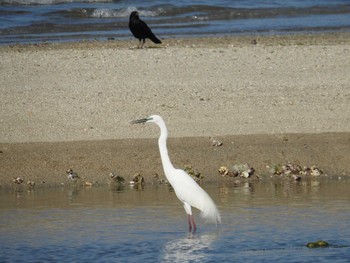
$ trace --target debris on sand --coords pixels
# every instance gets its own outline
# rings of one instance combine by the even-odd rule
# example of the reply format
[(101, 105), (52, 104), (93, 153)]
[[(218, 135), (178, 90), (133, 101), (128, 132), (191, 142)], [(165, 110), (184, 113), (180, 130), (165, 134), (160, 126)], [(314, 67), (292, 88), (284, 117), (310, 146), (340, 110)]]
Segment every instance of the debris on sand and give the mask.
[(83, 186), (85, 186), (90, 187), (94, 185), (94, 183), (89, 181), (85, 181), (83, 184)]
[(76, 181), (80, 178), (77, 173), (72, 170), (73, 169), (69, 169), (66, 171), (68, 179), (73, 180), (71, 181)]
[(111, 179), (110, 183), (116, 183), (120, 184), (124, 183), (125, 179), (121, 176), (120, 176), (113, 172), (111, 172), (110, 175), (110, 179)]
[(186, 165), (184, 169), (184, 171), (190, 175), (196, 182), (199, 182), (203, 180), (204, 178), (204, 176), (200, 173), (194, 170), (192, 166), (190, 165)]
[(154, 173), (153, 178), (153, 183), (160, 184), (168, 184), (168, 181), (167, 180), (160, 177), (158, 173)]
[(248, 164), (247, 163), (245, 164), (237, 164), (233, 165), (231, 170), (230, 170), (225, 166), (221, 166), (218, 171), (223, 177), (232, 177), (251, 178), (254, 174), (257, 178), (261, 179), (259, 178), (261, 177), (255, 174), (255, 169)]
[(297, 164), (289, 162), (288, 162), (284, 165), (280, 165), (278, 164), (271, 167), (268, 167), (270, 171), (273, 175), (276, 175), (282, 177), (291, 178), (298, 181), (302, 179), (302, 177), (317, 177), (321, 175), (323, 175), (323, 171), (321, 169), (314, 165), (310, 167), (305, 166), (303, 167)]
[(27, 181), (27, 185), (30, 187), (34, 187), (35, 186), (35, 182), (33, 181)]
[(134, 174), (133, 178), (130, 182), (130, 185), (140, 185), (144, 183), (144, 177), (140, 175), (142, 174), (137, 173), (135, 174)]
[(15, 184), (19, 184), (18, 185), (22, 184), (24, 180), (20, 177), (16, 177), (18, 178), (13, 178), (12, 182)]
[(219, 140), (212, 138), (210, 138), (212, 142), (211, 146), (212, 145), (213, 146), (218, 147), (223, 145), (223, 142)]

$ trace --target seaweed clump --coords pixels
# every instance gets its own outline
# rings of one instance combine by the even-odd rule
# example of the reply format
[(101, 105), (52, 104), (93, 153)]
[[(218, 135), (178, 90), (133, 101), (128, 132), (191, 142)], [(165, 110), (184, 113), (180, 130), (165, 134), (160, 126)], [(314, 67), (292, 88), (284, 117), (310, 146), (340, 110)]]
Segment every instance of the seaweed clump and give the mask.
[(318, 240), (320, 241), (306, 243), (308, 244), (306, 246), (309, 248), (324, 248), (329, 246), (329, 243), (325, 241), (322, 240)]

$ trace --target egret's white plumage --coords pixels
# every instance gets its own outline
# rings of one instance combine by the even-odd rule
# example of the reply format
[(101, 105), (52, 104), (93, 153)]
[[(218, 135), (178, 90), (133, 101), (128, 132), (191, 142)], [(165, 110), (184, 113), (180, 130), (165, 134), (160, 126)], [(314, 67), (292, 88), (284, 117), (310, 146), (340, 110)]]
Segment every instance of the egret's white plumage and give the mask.
[(168, 135), (167, 128), (163, 119), (157, 115), (153, 115), (146, 118), (131, 122), (134, 124), (139, 123), (147, 123), (152, 122), (156, 124), (160, 127), (160, 136), (158, 142), (162, 164), (163, 166), (164, 172), (168, 181), (172, 186), (178, 198), (183, 204), (188, 217), (190, 231), (192, 228), (196, 229), (191, 207), (194, 207), (200, 210), (203, 218), (212, 223), (221, 223), (221, 219), (220, 214), (215, 204), (209, 195), (184, 171), (180, 169), (175, 169), (169, 158), (166, 142)]

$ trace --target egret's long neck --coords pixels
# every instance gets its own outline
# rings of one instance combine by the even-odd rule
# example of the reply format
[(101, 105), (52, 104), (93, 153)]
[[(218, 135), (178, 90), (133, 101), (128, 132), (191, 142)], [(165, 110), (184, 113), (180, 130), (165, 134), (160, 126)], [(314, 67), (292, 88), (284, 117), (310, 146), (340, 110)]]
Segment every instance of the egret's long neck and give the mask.
[(168, 153), (167, 146), (166, 141), (167, 143), (168, 132), (165, 124), (162, 120), (162, 122), (159, 122), (158, 125), (160, 128), (160, 136), (158, 142), (160, 153), (162, 163), (165, 174), (166, 176), (167, 174), (166, 170), (167, 171), (169, 169), (174, 169), (174, 168), (170, 160)]

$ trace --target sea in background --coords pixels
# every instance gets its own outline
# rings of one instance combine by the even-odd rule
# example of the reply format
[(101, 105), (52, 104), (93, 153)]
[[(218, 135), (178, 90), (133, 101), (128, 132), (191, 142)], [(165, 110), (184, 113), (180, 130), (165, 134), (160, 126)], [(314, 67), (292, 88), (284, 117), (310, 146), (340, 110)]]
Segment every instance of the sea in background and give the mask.
[(132, 0), (32, 0), (0, 0), (0, 45), (20, 43), (32, 43), (68, 41), (122, 39), (133, 39), (128, 27), (128, 18), (131, 11), (138, 10), (142, 19), (146, 21), (152, 29), (161, 39), (179, 37), (218, 36), (237, 35), (314, 33), (350, 31), (350, 0), (220, 0), (214, 1), (204, 0), (200, 1), (166, 0)]

